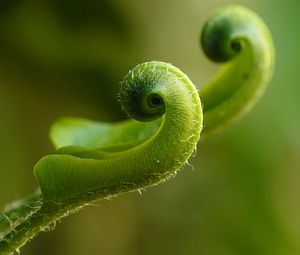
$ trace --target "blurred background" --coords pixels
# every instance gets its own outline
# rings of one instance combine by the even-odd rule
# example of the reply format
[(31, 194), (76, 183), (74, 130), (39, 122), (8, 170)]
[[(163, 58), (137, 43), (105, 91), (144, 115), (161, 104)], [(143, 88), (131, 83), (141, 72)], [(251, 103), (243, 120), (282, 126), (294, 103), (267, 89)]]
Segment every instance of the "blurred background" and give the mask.
[(0, 136), (1, 143), (0, 156), (0, 206), (4, 207), (10, 201), (22, 198), (32, 193), (38, 186), (32, 171), (34, 164), (44, 155), (50, 153), (53, 149), (48, 137), (48, 128), (55, 119), (65, 115), (89, 118), (102, 121), (116, 121), (124, 118), (117, 96), (118, 85), (129, 69), (140, 63), (151, 60), (160, 60), (172, 63), (184, 71), (199, 88), (212, 78), (219, 67), (205, 58), (198, 44), (201, 28), (209, 14), (216, 8), (235, 3), (242, 4), (254, 10), (266, 21), (274, 37), (277, 59), (275, 75), (265, 95), (250, 114), (223, 132), (199, 143), (197, 157), (191, 160), (194, 170), (188, 166), (169, 182), (149, 189), (141, 195), (135, 193), (127, 194), (112, 200), (101, 202), (65, 219), (53, 232), (43, 233), (22, 249), (24, 255), (72, 255), (95, 254), (118, 255), (182, 254), (221, 255), (300, 255), (300, 134), (300, 93), (299, 78), (300, 36), (299, 32), (300, 16), (300, 2), (296, 0), (251, 0), (239, 1), (217, 0), (172, 0), (168, 1), (154, 0), (76, 0), (1, 0), (0, 9)]

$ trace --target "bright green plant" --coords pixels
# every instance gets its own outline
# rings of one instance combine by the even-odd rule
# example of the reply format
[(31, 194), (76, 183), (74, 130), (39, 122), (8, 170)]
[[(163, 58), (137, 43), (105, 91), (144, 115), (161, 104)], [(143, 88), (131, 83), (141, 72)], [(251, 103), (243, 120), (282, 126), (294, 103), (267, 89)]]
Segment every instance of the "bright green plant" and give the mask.
[(198, 93), (195, 86), (185, 74), (170, 64), (154, 61), (139, 65), (128, 73), (121, 85), (120, 94), (123, 109), (132, 119), (112, 124), (96, 122), (84, 119), (66, 118), (59, 120), (52, 126), (50, 136), (56, 148), (54, 153), (44, 157), (34, 166), (34, 173), (40, 185), (39, 191), (27, 199), (21, 201), (4, 211), (0, 217), (0, 254), (11, 254), (40, 232), (53, 229), (57, 220), (77, 211), (86, 205), (97, 200), (116, 196), (125, 192), (134, 191), (162, 182), (171, 177), (185, 164), (195, 149), (201, 133), (205, 136), (211, 132), (240, 117), (243, 113), (247, 112), (262, 94), (272, 74), (274, 57), (272, 40), (269, 32), (263, 21), (254, 13), (242, 7), (232, 6), (219, 10), (209, 18), (202, 32), (201, 41), (205, 53), (212, 61), (226, 63), (218, 75)]

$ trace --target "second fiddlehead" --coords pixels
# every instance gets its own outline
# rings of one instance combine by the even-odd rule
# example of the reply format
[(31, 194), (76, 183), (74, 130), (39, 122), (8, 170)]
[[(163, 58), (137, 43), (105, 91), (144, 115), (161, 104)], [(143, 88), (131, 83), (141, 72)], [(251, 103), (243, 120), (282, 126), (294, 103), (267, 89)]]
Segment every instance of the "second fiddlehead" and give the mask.
[(243, 7), (237, 6), (230, 6), (216, 12), (206, 23), (201, 36), (201, 44), (206, 55), (213, 61), (220, 63), (225, 63), (223, 68), (214, 79), (205, 86), (200, 92), (200, 96), (204, 106), (204, 132), (207, 133), (222, 128), (224, 124), (236, 119), (251, 109), (263, 93), (273, 73), (274, 57), (274, 51), (272, 39), (269, 31), (262, 19), (253, 12)]

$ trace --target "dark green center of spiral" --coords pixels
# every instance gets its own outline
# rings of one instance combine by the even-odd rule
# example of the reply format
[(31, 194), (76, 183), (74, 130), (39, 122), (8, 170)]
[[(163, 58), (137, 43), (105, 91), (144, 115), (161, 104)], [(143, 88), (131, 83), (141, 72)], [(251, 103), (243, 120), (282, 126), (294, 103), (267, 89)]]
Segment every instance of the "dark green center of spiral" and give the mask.
[(240, 52), (242, 47), (240, 42), (239, 42), (235, 40), (231, 42), (231, 47), (234, 51), (238, 53), (239, 52)]
[(149, 107), (154, 108), (156, 108), (162, 105), (163, 103), (163, 99), (157, 94), (151, 94), (150, 96), (149, 94), (148, 101)]

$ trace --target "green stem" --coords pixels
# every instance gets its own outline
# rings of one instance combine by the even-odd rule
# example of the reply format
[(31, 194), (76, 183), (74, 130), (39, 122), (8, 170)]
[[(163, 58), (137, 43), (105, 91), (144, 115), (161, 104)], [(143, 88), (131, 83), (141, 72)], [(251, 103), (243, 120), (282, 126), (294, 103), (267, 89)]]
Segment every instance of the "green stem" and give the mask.
[[(1, 239), (0, 244), (0, 255), (12, 254), (19, 251), (19, 248), (25, 244), (29, 240), (36, 236), (39, 232), (46, 231), (53, 229), (57, 220), (74, 212), (74, 209), (65, 207), (66, 208), (62, 208), (57, 204), (44, 201), (41, 207), (28, 217), (24, 218), (14, 229), (9, 232)], [(41, 201), (41, 197), (36, 197), (36, 202)]]
[(41, 206), (42, 202), (41, 201), (41, 195), (37, 193), (25, 199), (18, 201), (14, 202), (5, 209), (0, 216), (0, 237), (4, 235), (5, 233), (11, 229), (14, 229), (19, 223), (23, 221), (38, 210)]

